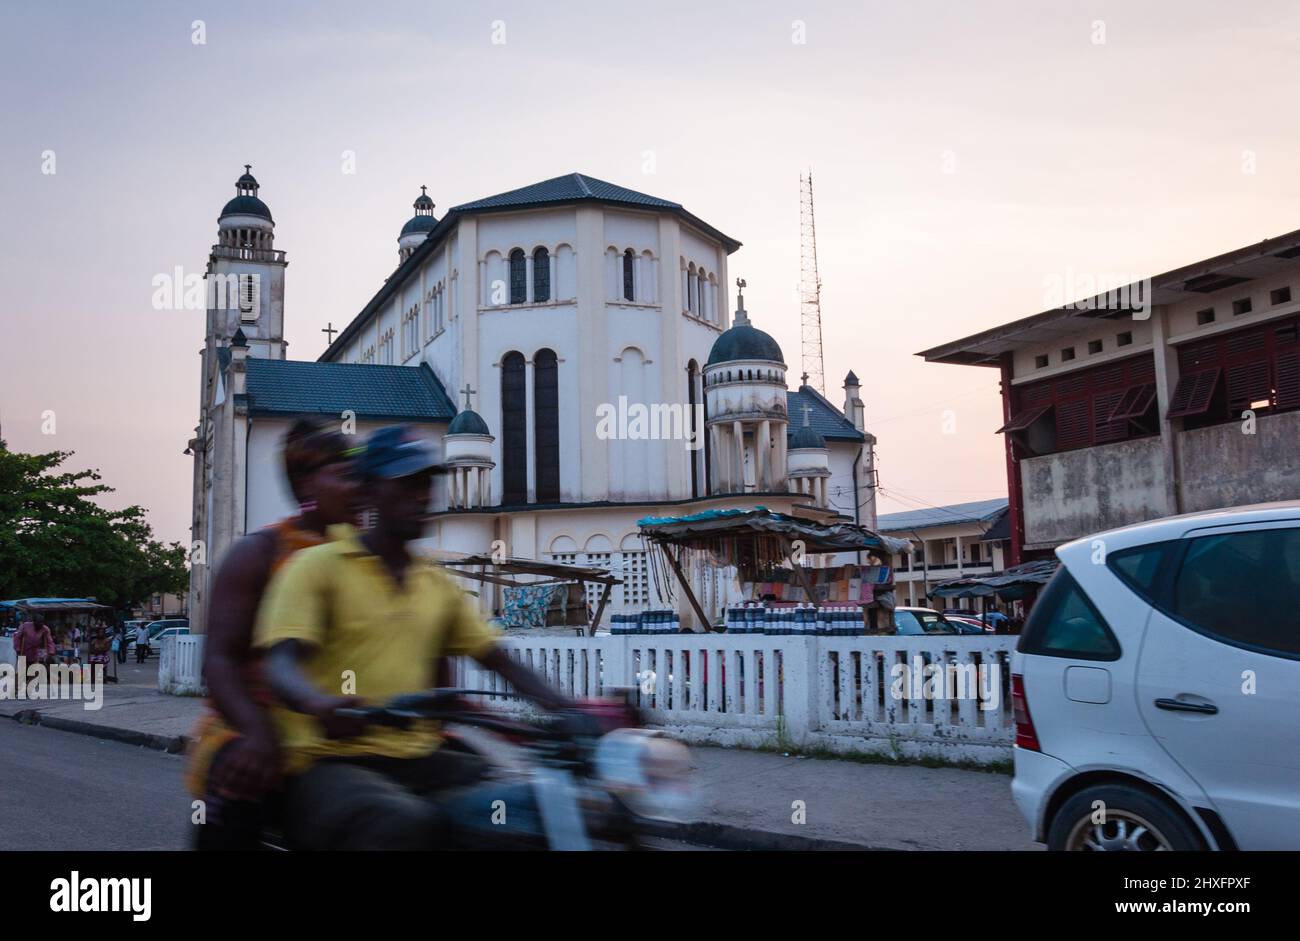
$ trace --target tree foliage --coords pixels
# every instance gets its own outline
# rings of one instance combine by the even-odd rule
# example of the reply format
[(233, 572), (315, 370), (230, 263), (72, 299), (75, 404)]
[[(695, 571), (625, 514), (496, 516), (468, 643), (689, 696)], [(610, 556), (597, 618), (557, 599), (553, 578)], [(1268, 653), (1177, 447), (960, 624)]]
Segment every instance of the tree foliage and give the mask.
[(138, 604), (156, 593), (183, 593), (188, 583), (185, 549), (180, 543), (163, 544), (155, 540), (140, 505), (112, 511), (99, 505), (94, 498), (113, 492), (96, 470), (68, 471), (62, 467), (74, 452), (56, 451), (40, 454), (11, 453), (0, 439), (0, 599), (31, 597), (90, 597), (119, 608)]

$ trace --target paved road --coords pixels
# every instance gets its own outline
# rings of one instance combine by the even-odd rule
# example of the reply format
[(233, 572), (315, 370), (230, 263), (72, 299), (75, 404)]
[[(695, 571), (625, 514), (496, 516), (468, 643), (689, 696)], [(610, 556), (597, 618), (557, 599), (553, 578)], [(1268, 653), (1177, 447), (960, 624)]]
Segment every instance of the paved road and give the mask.
[(182, 759), (162, 752), (0, 719), (0, 846), (0, 850), (149, 850), (186, 848), (190, 827), (189, 799), (182, 786)]

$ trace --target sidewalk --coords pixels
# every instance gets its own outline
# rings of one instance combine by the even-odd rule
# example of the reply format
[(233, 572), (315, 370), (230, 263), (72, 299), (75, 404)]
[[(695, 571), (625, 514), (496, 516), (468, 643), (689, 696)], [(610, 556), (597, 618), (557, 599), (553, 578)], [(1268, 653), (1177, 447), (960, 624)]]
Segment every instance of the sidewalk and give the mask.
[[(1031, 839), (1028, 827), (1012, 801), (1009, 776), (1001, 773), (855, 762), (850, 760), (794, 758), (768, 752), (693, 746), (692, 752), (699, 801), (693, 820), (753, 831), (844, 843), (877, 849), (920, 850), (1037, 850), (1043, 848)], [(792, 823), (793, 801), (803, 801), (805, 824)]]
[[(697, 746), (692, 749), (697, 795), (696, 808), (686, 818), (699, 841), (736, 848), (816, 848), (833, 845), (900, 850), (1030, 850), (1042, 848), (1030, 840), (1028, 828), (1011, 801), (1009, 777), (1000, 773), (790, 757), (775, 753)], [(176, 752), (204, 705), (201, 698), (163, 695), (156, 691), (157, 658), (144, 665), (129, 663), (119, 667), (119, 683), (105, 683), (102, 709), (86, 710), (81, 701), (0, 700), (0, 718), (35, 711), (48, 726)], [(802, 801), (805, 823), (793, 823), (794, 801)]]
[(190, 731), (203, 705), (202, 698), (162, 695), (157, 690), (158, 657), (153, 657), (141, 666), (131, 661), (118, 666), (119, 681), (104, 683), (101, 709), (89, 709), (83, 700), (0, 700), (0, 717), (11, 718), (23, 713), (38, 713), (43, 724), (48, 719), (51, 727), (94, 733), (95, 729), (76, 728), (77, 724), (97, 727), (107, 737), (175, 751), (179, 739)]

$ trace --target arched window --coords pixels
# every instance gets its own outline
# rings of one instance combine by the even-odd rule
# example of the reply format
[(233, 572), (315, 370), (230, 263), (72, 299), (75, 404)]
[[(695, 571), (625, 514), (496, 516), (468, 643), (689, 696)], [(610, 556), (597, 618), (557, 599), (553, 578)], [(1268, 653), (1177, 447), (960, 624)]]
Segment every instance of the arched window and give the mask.
[(527, 298), (526, 271), (526, 258), (523, 249), (514, 249), (509, 255), (509, 275), (510, 287), (509, 304), (521, 304), (526, 302)]
[(699, 436), (705, 433), (704, 428), (696, 422), (698, 369), (697, 362), (693, 359), (688, 362), (687, 372), (688, 386), (688, 414), (686, 422), (689, 431), (692, 447), (689, 451), (690, 457), (692, 497), (696, 499), (700, 498), (699, 473), (699, 452), (698, 448)]
[(503, 499), (504, 504), (518, 504), (527, 502), (527, 417), (525, 360), (521, 353), (509, 352), (502, 360), (501, 400), (502, 404), (502, 445)]
[(697, 275), (694, 263), (692, 263), (688, 266), (687, 289), (687, 310), (694, 313), (697, 309), (696, 301), (697, 299)]
[(550, 258), (548, 248), (540, 247), (534, 251), (533, 258), (534, 265), (533, 284), (534, 303), (549, 302), (551, 289), (550, 280)]
[(629, 248), (623, 253), (622, 264), (623, 296), (625, 300), (631, 301), (635, 300), (634, 270), (635, 266), (633, 250)]
[(560, 497), (560, 453), (559, 430), (558, 373), (557, 355), (551, 349), (543, 349), (536, 353), (534, 359), (534, 427), (536, 459), (536, 498), (539, 503), (559, 502)]

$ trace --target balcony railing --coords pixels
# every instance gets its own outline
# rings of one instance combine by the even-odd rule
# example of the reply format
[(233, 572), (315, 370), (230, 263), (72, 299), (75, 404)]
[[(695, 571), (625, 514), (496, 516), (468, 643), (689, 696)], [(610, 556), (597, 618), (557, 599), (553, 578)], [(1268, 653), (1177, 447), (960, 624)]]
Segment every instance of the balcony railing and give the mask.
[(285, 251), (276, 250), (222, 246), (213, 246), (211, 254), (213, 258), (250, 261), (283, 263), (285, 259)]

